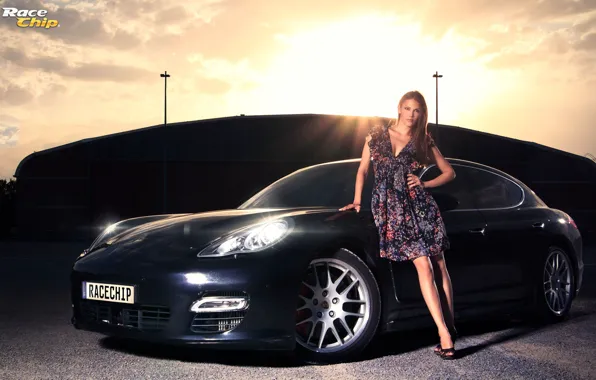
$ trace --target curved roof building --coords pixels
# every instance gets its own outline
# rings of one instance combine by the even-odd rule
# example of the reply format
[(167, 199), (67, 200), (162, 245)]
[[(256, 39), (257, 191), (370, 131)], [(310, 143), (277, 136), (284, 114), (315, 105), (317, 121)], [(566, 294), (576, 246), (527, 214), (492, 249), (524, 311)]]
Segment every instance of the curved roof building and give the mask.
[[(329, 115), (301, 114), (288, 115), (238, 116), (158, 125), (79, 141), (34, 153), (23, 159), (16, 169), (17, 187), (17, 229), (19, 237), (51, 239), (93, 238), (107, 223), (120, 219), (151, 214), (197, 212), (225, 208), (235, 208), (261, 188), (296, 169), (322, 162), (360, 157), (366, 134), (374, 123), (388, 121), (382, 118)], [(429, 128), (444, 156), (474, 161), (508, 172), (530, 186), (549, 206), (559, 208), (573, 216), (584, 233), (593, 233), (596, 213), (596, 163), (590, 159), (537, 144), (453, 126), (429, 124)]]

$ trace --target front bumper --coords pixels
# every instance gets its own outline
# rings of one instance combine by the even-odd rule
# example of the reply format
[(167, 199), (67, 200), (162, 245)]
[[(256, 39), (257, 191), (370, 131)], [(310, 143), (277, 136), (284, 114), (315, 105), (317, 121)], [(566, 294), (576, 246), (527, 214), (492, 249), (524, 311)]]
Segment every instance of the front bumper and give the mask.
[[(176, 268), (170, 268), (159, 273), (139, 269), (135, 271), (120, 269), (122, 273), (111, 270), (98, 270), (89, 266), (75, 264), (71, 274), (72, 322), (76, 328), (120, 337), (172, 344), (191, 344), (222, 348), (247, 349), (292, 350), (295, 346), (295, 317), (298, 289), (302, 273), (298, 268), (306, 268), (306, 259), (288, 259), (288, 255), (266, 258), (253, 254), (242, 258), (196, 259)], [(83, 281), (136, 286), (136, 300), (135, 305), (82, 299), (82, 285)], [(242, 311), (198, 313), (189, 311), (191, 304), (205, 296), (247, 296), (249, 301), (247, 309)], [(290, 252), (289, 257), (298, 257)]]

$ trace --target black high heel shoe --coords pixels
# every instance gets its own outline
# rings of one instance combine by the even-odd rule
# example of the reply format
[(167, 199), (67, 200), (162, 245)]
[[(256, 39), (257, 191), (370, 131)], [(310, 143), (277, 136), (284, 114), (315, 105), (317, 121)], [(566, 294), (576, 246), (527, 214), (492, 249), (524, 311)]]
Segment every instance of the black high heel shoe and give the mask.
[[(456, 340), (460, 337), (455, 327), (448, 329), (453, 343), (454, 346), (456, 341)], [(434, 353), (440, 356), (442, 355), (440, 354), (446, 350), (441, 348), (441, 344), (438, 344), (434, 349)], [(447, 350), (451, 350), (454, 348), (449, 348), (451, 349), (445, 349)]]
[(451, 360), (455, 359), (456, 353), (456, 351), (454, 347), (450, 347), (452, 348), (443, 349), (441, 348), (439, 352), (439, 357), (444, 360)]

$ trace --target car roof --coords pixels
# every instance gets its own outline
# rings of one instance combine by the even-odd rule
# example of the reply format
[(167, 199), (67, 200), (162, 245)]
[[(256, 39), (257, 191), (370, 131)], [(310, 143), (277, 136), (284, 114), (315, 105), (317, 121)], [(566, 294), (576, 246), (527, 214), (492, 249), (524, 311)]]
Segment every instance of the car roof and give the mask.
[[(452, 158), (444, 158), (451, 164), (469, 166), (473, 167), (487, 170), (513, 178), (510, 174), (501, 171), (493, 167), (476, 162), (462, 159)], [(298, 170), (307, 170), (312, 168), (324, 166), (329, 165), (347, 165), (359, 163), (361, 160), (361, 158), (356, 158), (352, 159), (348, 159), (344, 160), (333, 161), (311, 165)]]
[[(455, 165), (466, 166), (484, 170), (488, 171), (494, 174), (500, 175), (512, 181), (521, 186), (526, 190), (530, 190), (527, 185), (517, 178), (507, 173), (493, 167), (476, 162), (462, 159), (454, 158), (449, 158), (445, 158), (450, 164)], [(353, 158), (355, 159), (350, 159), (326, 162), (305, 167), (295, 171), (295, 173), (312, 169), (319, 167), (332, 165), (341, 166), (346, 166), (359, 164), (362, 158)]]
[[(479, 169), (487, 171), (493, 174), (502, 176), (510, 180), (520, 186), (525, 194), (524, 199), (535, 195), (534, 191), (519, 179), (507, 173), (493, 167), (476, 162), (462, 159), (444, 157), (450, 164), (458, 166), (465, 166)], [(339, 167), (344, 166), (359, 165), (361, 158), (352, 159), (333, 161), (317, 164), (305, 167), (294, 172), (289, 175), (323, 166), (337, 166)]]

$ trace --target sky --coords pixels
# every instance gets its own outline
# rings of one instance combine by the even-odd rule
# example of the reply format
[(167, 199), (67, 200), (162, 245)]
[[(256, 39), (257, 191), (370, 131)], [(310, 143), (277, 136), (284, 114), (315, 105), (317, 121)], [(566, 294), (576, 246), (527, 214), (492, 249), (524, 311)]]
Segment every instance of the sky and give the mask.
[(421, 90), (428, 102), (430, 123), (436, 118), (436, 72), (444, 76), (439, 79), (439, 123), (535, 142), (579, 155), (596, 154), (596, 0), (367, 0), (363, 1), (343, 0), (189, 0), (183, 1), (131, 0), (0, 0), (0, 7), (47, 11), (45, 18), (59, 21), (59, 26), (51, 28), (19, 28), (15, 17), (0, 17), (0, 178), (12, 178), (20, 161), (31, 153), (83, 139), (147, 127), (164, 122), (164, 80), (158, 75), (167, 70), (168, 123), (240, 115), (312, 113), (395, 117), (397, 103), (403, 92)]

